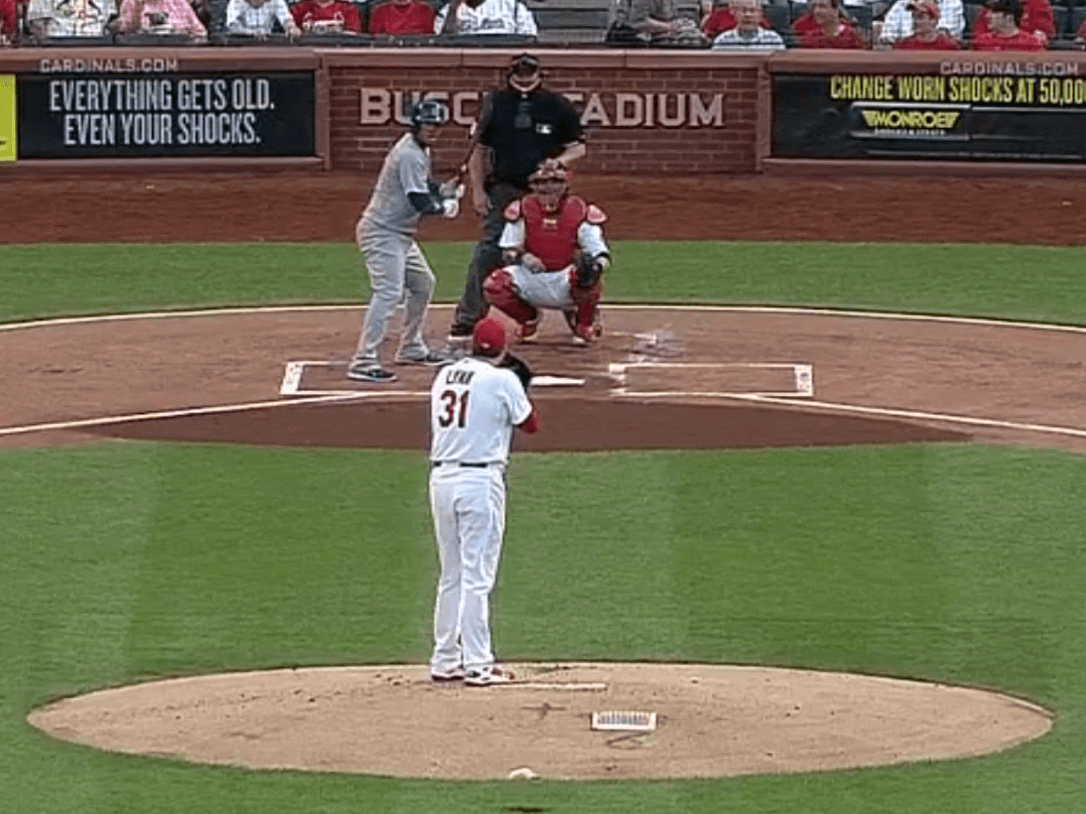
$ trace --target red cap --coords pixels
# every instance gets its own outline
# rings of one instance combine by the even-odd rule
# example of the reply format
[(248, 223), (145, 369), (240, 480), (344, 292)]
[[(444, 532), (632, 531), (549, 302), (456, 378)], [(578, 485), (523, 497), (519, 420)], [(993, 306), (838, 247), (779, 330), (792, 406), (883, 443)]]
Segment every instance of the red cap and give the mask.
[(506, 334), (504, 325), (498, 320), (491, 318), (485, 318), (475, 325), (473, 331), (473, 344), (475, 351), (487, 356), (497, 356), (504, 350), (506, 343)]
[(917, 11), (925, 14), (936, 20), (940, 18), (940, 12), (939, 7), (934, 0), (914, 0), (907, 5), (907, 9), (911, 11)]

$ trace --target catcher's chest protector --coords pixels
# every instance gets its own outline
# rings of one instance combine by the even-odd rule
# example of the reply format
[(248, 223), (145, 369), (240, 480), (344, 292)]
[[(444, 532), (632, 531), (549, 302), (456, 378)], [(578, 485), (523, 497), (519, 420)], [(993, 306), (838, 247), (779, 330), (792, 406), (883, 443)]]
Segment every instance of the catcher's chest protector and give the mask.
[(547, 271), (556, 271), (565, 268), (574, 262), (574, 255), (578, 248), (578, 230), (587, 215), (587, 205), (580, 197), (569, 195), (562, 200), (557, 211), (549, 213), (545, 211), (536, 196), (528, 195), (521, 200), (521, 213), (525, 223), (525, 250), (539, 258), (543, 263)]

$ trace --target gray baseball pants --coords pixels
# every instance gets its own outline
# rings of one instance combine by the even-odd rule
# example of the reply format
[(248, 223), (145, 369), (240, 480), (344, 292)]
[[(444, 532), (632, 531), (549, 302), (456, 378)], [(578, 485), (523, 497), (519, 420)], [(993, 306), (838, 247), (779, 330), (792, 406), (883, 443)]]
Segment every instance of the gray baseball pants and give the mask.
[(406, 307), (397, 356), (408, 358), (424, 356), (429, 350), (422, 333), (436, 278), (414, 237), (364, 226), (360, 221), (356, 235), (372, 290), (358, 345), (351, 362), (378, 361), (378, 349), (385, 337), (391, 318), (402, 301)]

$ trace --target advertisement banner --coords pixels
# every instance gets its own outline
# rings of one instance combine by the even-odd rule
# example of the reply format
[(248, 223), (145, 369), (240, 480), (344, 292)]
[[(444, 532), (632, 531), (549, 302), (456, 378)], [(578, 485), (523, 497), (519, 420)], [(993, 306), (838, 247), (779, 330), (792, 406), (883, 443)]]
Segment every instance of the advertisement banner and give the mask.
[(987, 67), (1006, 68), (1006, 73), (915, 75), (834, 74), (830, 75), (774, 75), (773, 84), (772, 156), (780, 158), (989, 160), (1012, 161), (1079, 162), (1086, 160), (1086, 78), (1070, 75), (1046, 75), (1033, 65), (1020, 73), (997, 63)]
[(16, 161), (18, 152), (16, 97), (16, 86), (15, 75), (0, 75), (0, 162), (7, 162)]
[(18, 78), (19, 158), (190, 157), (310, 156), (315, 154), (315, 81), (313, 72), (286, 72), (282, 73), (118, 75), (85, 73), (25, 75)]

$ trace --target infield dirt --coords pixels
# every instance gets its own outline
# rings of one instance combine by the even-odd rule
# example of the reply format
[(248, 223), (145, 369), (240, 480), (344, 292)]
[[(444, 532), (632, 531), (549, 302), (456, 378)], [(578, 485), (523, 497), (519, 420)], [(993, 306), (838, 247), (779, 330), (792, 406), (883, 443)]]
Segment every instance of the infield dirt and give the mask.
[[(607, 679), (613, 698), (566, 692), (543, 698), (526, 689), (470, 690), (431, 686), (416, 668), (349, 668), (342, 672), (251, 674), (208, 696), (216, 676), (70, 700), (34, 716), (55, 735), (110, 748), (217, 762), (434, 777), (500, 777), (524, 765), (552, 777), (674, 777), (820, 769), (976, 754), (1009, 746), (1047, 731), (1052, 721), (1043, 711), (1004, 697), (921, 684), (899, 704), (876, 694), (866, 714), (859, 703), (871, 687), (903, 689), (887, 679), (722, 667), (666, 666), (667, 677), (637, 665), (562, 666)], [(1086, 333), (1013, 326), (796, 312), (607, 308), (605, 340), (588, 350), (572, 349), (559, 323), (547, 322), (539, 343), (521, 350), (541, 373), (583, 378), (585, 385), (536, 391), (545, 431), (521, 444), (521, 450), (753, 446), (979, 440), (1086, 449), (1081, 407), (1086, 400)], [(111, 436), (255, 442), (424, 448), (426, 431), (421, 398), (429, 373), (405, 368), (395, 396), (347, 383), (337, 373), (355, 344), (360, 307), (286, 313), (221, 314), (31, 326), (0, 332), (0, 444), (69, 444)], [(1078, 244), (1086, 195), (1081, 184), (1056, 179), (978, 180), (897, 178), (578, 179), (577, 191), (606, 205), (612, 238), (991, 241)], [(367, 184), (352, 175), (125, 175), (6, 179), (0, 197), (18, 217), (5, 228), (4, 242), (74, 241), (349, 240)], [(588, 730), (585, 718), (597, 702), (660, 710), (662, 726), (651, 735), (612, 741)], [(303, 390), (331, 390), (353, 399), (306, 406), (278, 394), (286, 361), (317, 360), (302, 379)], [(810, 364), (814, 394), (750, 405), (733, 394), (796, 390), (790, 374), (765, 363)], [(473, 218), (428, 224), (422, 239), (475, 238)], [(510, 747), (484, 760), (463, 745), (470, 718), (480, 738)], [(406, 731), (447, 746), (439, 758), (399, 738)], [(336, 730), (346, 702), (368, 718)], [(133, 699), (133, 707), (93, 709), (101, 699)], [(136, 746), (122, 739), (126, 725), (147, 738)], [(645, 335), (665, 336), (670, 346), (645, 347)], [(613, 365), (661, 364), (630, 368), (617, 380)], [(182, 412), (130, 421), (132, 414)], [(183, 743), (181, 729), (203, 746)], [(416, 711), (439, 701), (427, 717)]]

